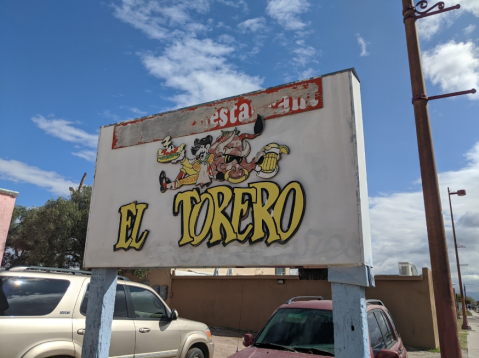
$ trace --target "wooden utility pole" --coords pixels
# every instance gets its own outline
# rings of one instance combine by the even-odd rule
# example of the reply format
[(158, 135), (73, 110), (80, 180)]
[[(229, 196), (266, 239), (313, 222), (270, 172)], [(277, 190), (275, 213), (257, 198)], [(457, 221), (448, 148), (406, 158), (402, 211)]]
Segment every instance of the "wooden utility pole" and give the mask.
[(421, 55), (416, 24), (416, 20), (425, 17), (459, 8), (459, 4), (445, 9), (443, 1), (426, 10), (419, 11), (428, 7), (427, 1), (419, 1), (415, 7), (412, 0), (402, 0), (412, 91), (412, 101), (414, 108), (423, 191), (432, 272), (441, 354), (441, 358), (462, 358), (457, 324), (455, 298), (453, 294), (451, 276), (443, 217), (430, 123), (428, 108), (428, 100), (441, 98), (469, 93), (475, 93), (475, 90), (461, 92), (431, 97), (427, 96), (422, 68)]

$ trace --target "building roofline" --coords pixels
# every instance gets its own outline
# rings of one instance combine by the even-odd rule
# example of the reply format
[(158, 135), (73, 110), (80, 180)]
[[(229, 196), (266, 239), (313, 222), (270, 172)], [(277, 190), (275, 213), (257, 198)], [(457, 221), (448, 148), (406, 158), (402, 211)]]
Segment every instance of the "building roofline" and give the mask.
[(18, 196), (19, 192), (9, 190), (0, 188), (0, 194), (10, 195), (11, 196), (15, 198)]

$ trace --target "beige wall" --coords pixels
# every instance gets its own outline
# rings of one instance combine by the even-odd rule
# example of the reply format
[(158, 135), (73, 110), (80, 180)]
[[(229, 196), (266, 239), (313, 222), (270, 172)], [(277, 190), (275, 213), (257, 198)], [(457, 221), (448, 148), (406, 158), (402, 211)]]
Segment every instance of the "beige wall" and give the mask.
[[(295, 296), (304, 295), (320, 295), (327, 299), (331, 299), (331, 290), (330, 283), (326, 281), (300, 281), (297, 276), (264, 276), (173, 276), (169, 290), (169, 306), (178, 310), (181, 317), (201, 321), (212, 326), (229, 327), (247, 330), (259, 330), (278, 306)], [(366, 293), (367, 298), (381, 299), (391, 312), (406, 345), (431, 349), (438, 347), (438, 337), (431, 274), (428, 269), (423, 269), (423, 275), (414, 277), (392, 276), (376, 276), (376, 288), (367, 288)], [(278, 284), (278, 279), (284, 280), (285, 284)], [(150, 285), (156, 284), (149, 276)]]
[(431, 349), (439, 347), (439, 341), (431, 270), (424, 268), (422, 270), (422, 276), (401, 276), (395, 275), (375, 276), (376, 284), (376, 288), (366, 288), (366, 298), (376, 298), (382, 300), (393, 316), (404, 341), (406, 345)]

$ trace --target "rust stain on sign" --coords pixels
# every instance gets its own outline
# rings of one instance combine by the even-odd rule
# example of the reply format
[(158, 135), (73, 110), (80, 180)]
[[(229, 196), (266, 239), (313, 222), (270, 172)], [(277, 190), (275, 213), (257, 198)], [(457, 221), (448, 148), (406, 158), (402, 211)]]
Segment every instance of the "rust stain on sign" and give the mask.
[(115, 125), (113, 133), (112, 149), (116, 149), (163, 140), (168, 135), (174, 138), (241, 125), (254, 122), (257, 114), (261, 115), (266, 120), (297, 113), (323, 108), (322, 77), (307, 80), (231, 98), (162, 114), (155, 115)]

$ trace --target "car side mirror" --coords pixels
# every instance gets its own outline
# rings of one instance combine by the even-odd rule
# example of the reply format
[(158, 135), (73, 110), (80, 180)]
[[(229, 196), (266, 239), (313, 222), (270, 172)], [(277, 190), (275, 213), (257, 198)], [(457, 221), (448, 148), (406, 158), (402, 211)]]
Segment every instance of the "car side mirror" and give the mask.
[(242, 342), (245, 347), (248, 347), (252, 345), (253, 343), (254, 338), (252, 334), (245, 334), (243, 338), (243, 342)]
[(176, 309), (172, 309), (171, 314), (171, 320), (177, 320), (178, 318), (178, 311)]
[(378, 358), (400, 358), (398, 353), (394, 351), (386, 349), (382, 349), (377, 353), (375, 357)]

